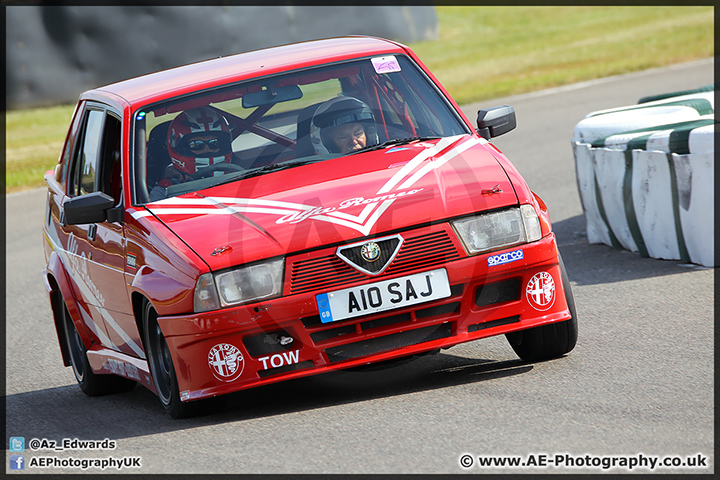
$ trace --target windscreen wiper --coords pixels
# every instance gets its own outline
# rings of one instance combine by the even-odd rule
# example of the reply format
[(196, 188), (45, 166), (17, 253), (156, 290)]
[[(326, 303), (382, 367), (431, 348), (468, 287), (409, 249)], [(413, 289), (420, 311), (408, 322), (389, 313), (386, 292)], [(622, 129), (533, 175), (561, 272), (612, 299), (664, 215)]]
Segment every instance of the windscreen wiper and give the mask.
[(318, 162), (325, 159), (312, 158), (308, 159), (305, 159), (300, 159), (283, 162), (282, 163), (270, 164), (257, 168), (247, 172), (241, 177), (246, 179), (246, 176), (253, 176), (264, 173), (282, 170), (299, 166)]
[(384, 142), (379, 144), (367, 146), (361, 149), (355, 150), (346, 155), (354, 155), (354, 154), (378, 150), (386, 148), (392, 146), (396, 146), (410, 143), (414, 141), (420, 141), (438, 139), (443, 137), (437, 136), (431, 136), (419, 137), (410, 137), (399, 139), (395, 139)]
[(235, 181), (262, 175), (266, 173), (282, 170), (299, 166), (318, 162), (325, 159), (301, 159), (274, 164), (270, 164), (259, 167), (231, 176), (212, 186), (215, 186), (233, 182)]

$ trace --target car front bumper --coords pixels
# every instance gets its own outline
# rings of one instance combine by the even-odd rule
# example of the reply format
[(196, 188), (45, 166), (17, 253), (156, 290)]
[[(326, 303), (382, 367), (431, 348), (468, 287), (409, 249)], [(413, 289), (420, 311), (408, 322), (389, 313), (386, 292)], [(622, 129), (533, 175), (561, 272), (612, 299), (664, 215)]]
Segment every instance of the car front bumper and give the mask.
[[(190, 401), (228, 393), (264, 384), (427, 352), (483, 338), (566, 320), (571, 317), (565, 296), (555, 236), (551, 233), (537, 242), (470, 257), (464, 255), (437, 267), (418, 267), (414, 273), (445, 267), (451, 288), (451, 296), (439, 300), (330, 323), (321, 323), (316, 298), (317, 290), (286, 296), (263, 302), (199, 314), (159, 317), (158, 321), (171, 351), (182, 401)], [(522, 251), (522, 258), (498, 264), (487, 259), (503, 253)], [(538, 278), (545, 278), (545, 302), (537, 303)], [(371, 277), (365, 283), (377, 281)]]

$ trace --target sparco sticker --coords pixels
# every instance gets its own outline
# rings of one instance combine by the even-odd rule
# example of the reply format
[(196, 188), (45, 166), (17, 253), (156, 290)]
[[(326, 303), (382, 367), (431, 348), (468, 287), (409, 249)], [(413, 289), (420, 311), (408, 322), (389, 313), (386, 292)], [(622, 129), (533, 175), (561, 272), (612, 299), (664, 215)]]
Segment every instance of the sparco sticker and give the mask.
[(547, 272), (541, 272), (534, 275), (529, 281), (526, 287), (526, 297), (531, 306), (538, 310), (544, 311), (552, 307), (555, 299), (555, 285), (551, 274)]
[(215, 346), (208, 352), (208, 363), (215, 377), (222, 381), (229, 382), (238, 378), (242, 373), (244, 369), (244, 357), (238, 348), (230, 344), (223, 343)]
[(508, 252), (496, 255), (491, 256), (487, 258), (487, 262), (489, 267), (508, 263), (518, 260), (523, 259), (524, 255), (522, 250), (515, 250), (517, 251)]

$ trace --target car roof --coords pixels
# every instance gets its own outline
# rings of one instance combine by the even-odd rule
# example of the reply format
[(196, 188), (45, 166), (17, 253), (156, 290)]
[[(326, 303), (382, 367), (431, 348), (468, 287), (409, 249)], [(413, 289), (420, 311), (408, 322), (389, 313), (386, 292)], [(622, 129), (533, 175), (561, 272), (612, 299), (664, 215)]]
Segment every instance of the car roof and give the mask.
[(343, 37), (310, 41), (262, 49), (204, 61), (169, 69), (133, 78), (88, 91), (81, 95), (81, 99), (104, 97), (119, 99), (128, 106), (145, 104), (211, 87), (258, 76), (258, 72), (265, 72), (271, 74), (319, 64), (334, 62), (367, 55), (377, 55), (387, 53), (405, 53), (405, 47), (401, 44), (380, 38), (361, 36)]

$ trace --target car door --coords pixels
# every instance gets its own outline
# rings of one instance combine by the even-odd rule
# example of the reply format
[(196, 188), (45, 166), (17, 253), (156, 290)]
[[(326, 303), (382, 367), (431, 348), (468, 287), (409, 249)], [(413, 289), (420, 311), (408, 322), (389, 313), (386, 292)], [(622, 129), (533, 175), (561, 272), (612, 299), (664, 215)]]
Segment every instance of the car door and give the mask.
[[(126, 250), (125, 229), (123, 222), (104, 221), (99, 223), (63, 226), (67, 239), (67, 250), (73, 275), (75, 279), (76, 293), (87, 307), (93, 322), (105, 332), (106, 336), (100, 340), (109, 348), (138, 357), (144, 358), (125, 279)], [(121, 115), (107, 106), (88, 101), (84, 112), (76, 148), (69, 167), (67, 195), (72, 198), (100, 191), (112, 197), (121, 209), (123, 204)]]

